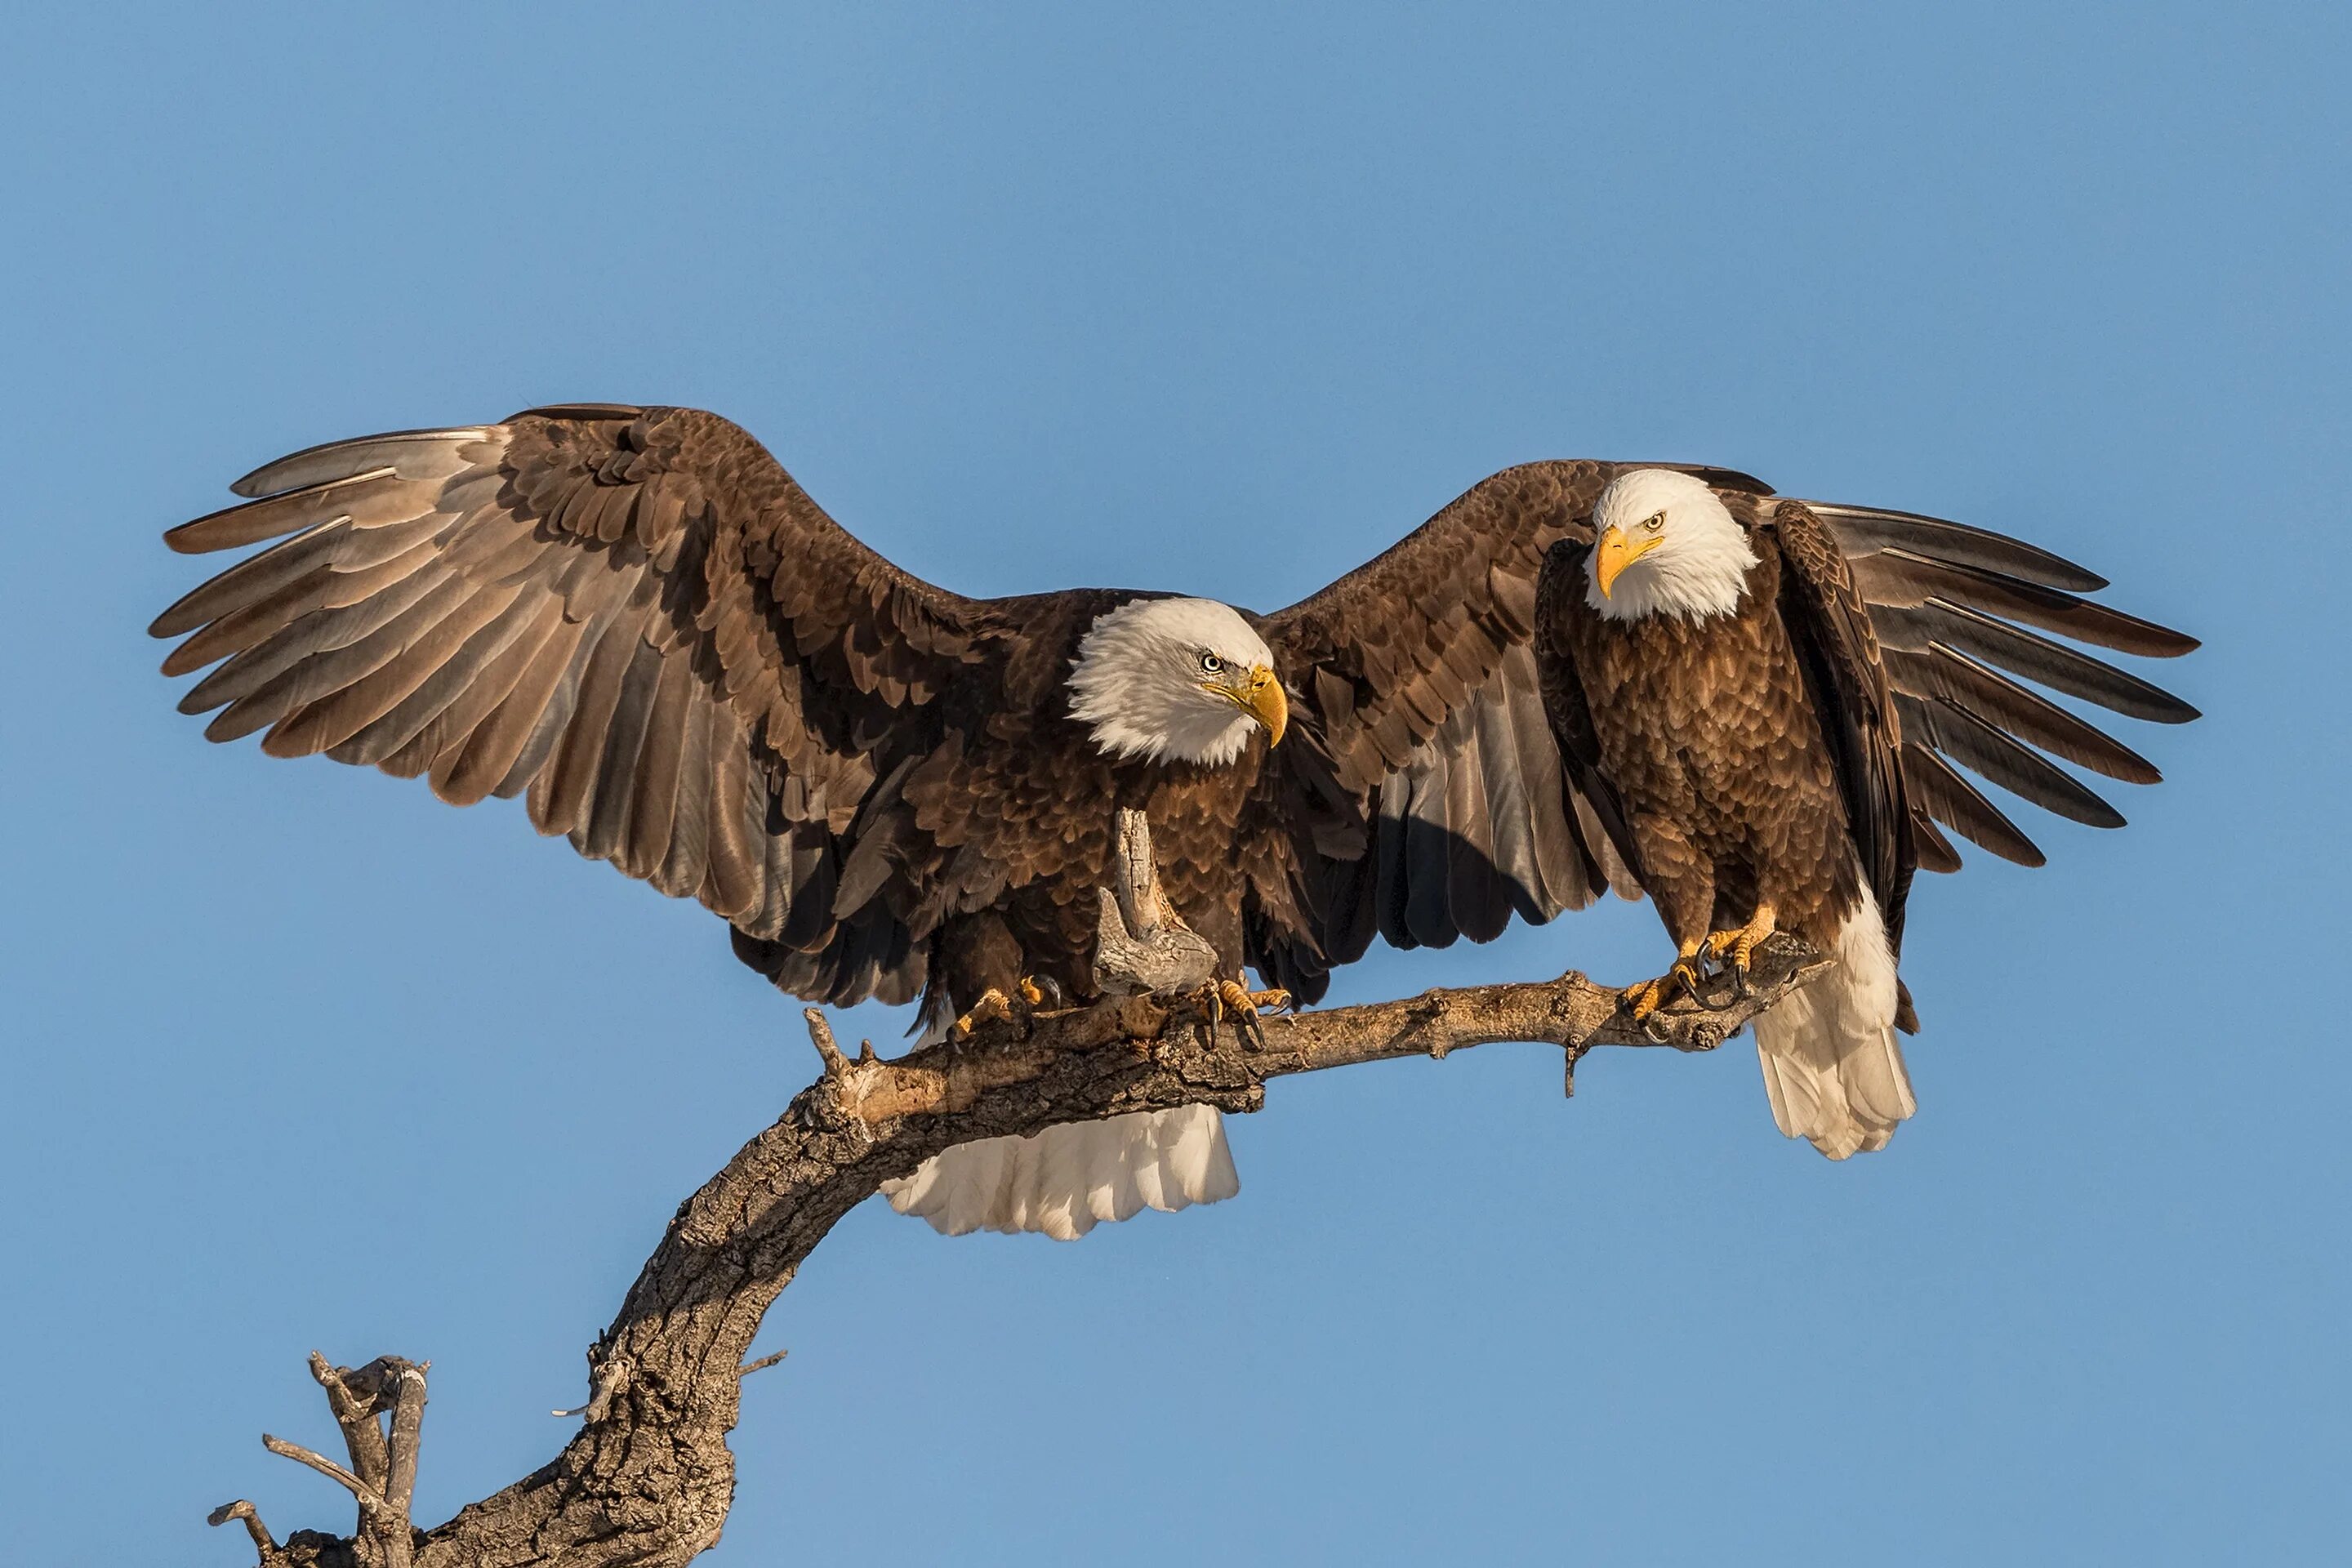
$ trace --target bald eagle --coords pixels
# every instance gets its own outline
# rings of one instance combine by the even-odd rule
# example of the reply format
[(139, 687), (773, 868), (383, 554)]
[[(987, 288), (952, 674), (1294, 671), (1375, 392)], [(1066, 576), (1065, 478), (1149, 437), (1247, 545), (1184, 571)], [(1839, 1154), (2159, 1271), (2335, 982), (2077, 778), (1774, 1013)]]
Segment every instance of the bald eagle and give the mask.
[(2027, 545), (1926, 519), (1775, 498), (1761, 489), (1661, 468), (1618, 472), (1598, 497), (1588, 530), (1552, 544), (1539, 577), (1535, 651), (1547, 710), (1575, 788), (1592, 803), (1677, 946), (1672, 971), (1627, 993), (1635, 1017), (1644, 1017), (1717, 963), (1744, 974), (1756, 942), (1778, 929), (1801, 936), (1838, 967), (1756, 1019), (1756, 1043), (1776, 1124), (1835, 1160), (1882, 1148), (1916, 1104), (1895, 1034), (1918, 1026), (1896, 968), (1907, 895), (1916, 868), (1957, 869), (1958, 857), (1938, 822), (2011, 859), (2038, 865), (2040, 851), (1947, 763), (1948, 756), (2053, 810), (2095, 826), (2120, 826), (2121, 816), (2024, 742), (2120, 780), (2155, 782), (2155, 767), (2070, 713), (2006, 679), (1971, 654), (2124, 711), (2170, 721), (2194, 716), (2184, 704), (2009, 623), (2019, 620), (2111, 647), (2160, 657), (2188, 652), (2194, 640), (2074, 597), (2105, 584), (2088, 572)]
[[(1617, 464), (1528, 464), (1485, 480), (1385, 554), (1292, 607), (1264, 616), (1202, 599), (1097, 588), (974, 600), (913, 578), (849, 536), (742, 429), (696, 409), (577, 405), (530, 409), (499, 424), (366, 437), (296, 452), (236, 483), (246, 503), (172, 530), (173, 549), (205, 552), (279, 540), (191, 592), (153, 623), (174, 676), (216, 665), (181, 701), (221, 742), (263, 731), (263, 751), (376, 765), (459, 804), (520, 795), (537, 828), (728, 921), (738, 956), (789, 994), (829, 1005), (918, 1002), (935, 1034), (978, 1010), (1091, 994), (1097, 889), (1108, 878), (1118, 807), (1147, 812), (1161, 882), (1178, 914), (1217, 951), (1226, 1000), (1248, 1008), (1244, 971), (1306, 1003), (1378, 935), (1402, 947), (1479, 940), (1637, 886), (1594, 795), (1571, 781), (1548, 728), (1533, 655), (1536, 580), (1549, 545), (1580, 531)], [(1069, 1237), (1104, 1219), (1229, 1195), (1238, 1184), (1213, 1110), (1138, 1116), (950, 1150), (892, 1194), (941, 1229), (1028, 1228)]]

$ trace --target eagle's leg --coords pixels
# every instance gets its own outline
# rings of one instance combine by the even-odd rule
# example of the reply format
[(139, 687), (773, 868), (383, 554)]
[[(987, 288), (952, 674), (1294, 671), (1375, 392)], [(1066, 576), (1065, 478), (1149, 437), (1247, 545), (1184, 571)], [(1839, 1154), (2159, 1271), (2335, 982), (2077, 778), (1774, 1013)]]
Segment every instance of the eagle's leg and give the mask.
[(1755, 947), (1776, 931), (1776, 911), (1769, 902), (1760, 900), (1750, 921), (1745, 926), (1711, 933), (1706, 941), (1709, 956), (1719, 963), (1728, 955), (1736, 996), (1748, 994), (1748, 974)]
[(1620, 994), (1637, 1024), (1645, 1024), (1650, 1016), (1672, 997), (1677, 986), (1697, 1000), (1700, 979), (1699, 954), (1706, 945), (1706, 939), (1694, 939), (1680, 945), (1676, 961), (1665, 975), (1625, 988)]

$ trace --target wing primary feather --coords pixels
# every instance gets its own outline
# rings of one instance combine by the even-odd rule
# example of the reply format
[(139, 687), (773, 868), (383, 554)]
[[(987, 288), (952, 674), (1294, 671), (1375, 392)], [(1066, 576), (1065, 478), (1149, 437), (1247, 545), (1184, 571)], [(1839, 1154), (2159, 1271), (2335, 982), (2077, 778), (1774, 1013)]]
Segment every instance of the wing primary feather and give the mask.
[(454, 603), (440, 619), (404, 643), (394, 656), (337, 691), (283, 720), (263, 745), (269, 754), (286, 756), (312, 754), (338, 745), (390, 711), (464, 647), (475, 634), (494, 621), (520, 593), (518, 585), (475, 593)]
[(308, 489), (226, 509), (172, 528), (163, 536), (167, 547), (180, 553), (201, 553), (248, 545), (348, 517), (372, 500), (390, 494), (411, 498), (416, 492), (389, 467), (381, 467)]
[(281, 542), (230, 567), (177, 601), (151, 625), (150, 635), (161, 637), (176, 636), (268, 598), (322, 567), (333, 569), (331, 577), (362, 574), (404, 560), (421, 562), (418, 552), (432, 550), (432, 535), (446, 521), (429, 512), (376, 528), (361, 530), (343, 518)]
[(1883, 647), (1920, 653), (1938, 642), (2059, 691), (2090, 701), (2126, 716), (2160, 723), (2182, 723), (2200, 716), (2197, 709), (2155, 685), (2033, 633), (1965, 606), (1932, 597), (1916, 605), (1872, 605), (1871, 617)]
[(1973, 713), (1940, 699), (1923, 700), (1898, 692), (1895, 698), (1906, 738), (1916, 737), (1989, 780), (2054, 813), (2092, 826), (2113, 828), (2125, 826), (2125, 819), (2109, 804), (2044, 759)]
[[(183, 700), (210, 707), (234, 693), (234, 700), (206, 727), (206, 736), (215, 740), (235, 739), (269, 724), (374, 672), (446, 617), (466, 597), (466, 585), (450, 579), (434, 580), (429, 573), (420, 573), (411, 581), (425, 583), (421, 592), (396, 595), (389, 591), (361, 607), (369, 611), (367, 635), (329, 648), (310, 652), (299, 639), (268, 644), (228, 662)], [(266, 679), (256, 679), (271, 668), (277, 670)]]
[(1844, 552), (1851, 557), (1890, 546), (1943, 561), (2018, 576), (2050, 587), (2079, 593), (2095, 592), (2109, 585), (2107, 580), (2082, 566), (2032, 544), (1987, 530), (1920, 514), (1843, 504), (1805, 501), (1807, 508), (1829, 520)]
[(1962, 867), (1961, 857), (1926, 810), (1915, 808), (1910, 816), (1918, 865), (1922, 869), (1947, 874), (1958, 872)]
[(302, 449), (258, 468), (228, 487), (237, 496), (256, 499), (346, 479), (379, 468), (388, 468), (404, 478), (430, 476), (440, 463), (455, 462), (465, 446), (504, 436), (497, 426), (394, 432), (327, 443)]
[[(509, 604), (495, 619), (477, 632), (394, 708), (330, 751), (335, 761), (362, 765), (380, 763), (425, 737), (424, 748), (406, 769), (388, 769), (399, 776), (412, 776), (427, 767), (445, 740), (462, 737), (495, 700), (508, 690), (547, 631), (549, 604), (544, 595), (517, 588)], [(469, 697), (480, 705), (468, 709)]]
[(1934, 752), (1921, 743), (1906, 741), (1902, 752), (1906, 791), (1935, 822), (1949, 826), (1983, 849), (2020, 865), (2034, 868), (2046, 864), (2046, 857), (2021, 829)]
[(1930, 558), (1893, 548), (1853, 558), (1848, 564), (1866, 601), (1913, 606), (1936, 597), (2108, 647), (2148, 657), (2168, 658), (2188, 653), (2199, 646), (2195, 638), (2066, 593), (2000, 573)]
[(2066, 710), (1939, 643), (1922, 653), (1885, 649), (1885, 662), (1896, 689), (1921, 699), (1938, 699), (2033, 745), (2112, 778), (2134, 784), (2153, 784), (2162, 780), (2156, 765)]

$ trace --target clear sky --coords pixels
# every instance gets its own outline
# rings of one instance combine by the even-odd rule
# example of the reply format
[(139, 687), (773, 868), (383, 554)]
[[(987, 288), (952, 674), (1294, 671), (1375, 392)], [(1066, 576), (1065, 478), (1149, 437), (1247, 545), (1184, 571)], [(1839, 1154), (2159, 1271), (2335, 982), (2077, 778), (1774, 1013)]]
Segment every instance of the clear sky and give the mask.
[[(1243, 1195), (1085, 1239), (942, 1238), (872, 1204), (835, 1231), (762, 1335), (792, 1359), (746, 1384), (737, 1508), (713, 1563), (2339, 1563), (2352, 1522), (2345, 1001), (2346, 468), (2352, 422), (2352, 24), (2341, 5), (1602, 7), (1301, 6), (738, 7), (18, 7), (0, 58), (0, 416), (7, 459), (0, 833), (0, 1495), (11, 1563), (244, 1564), (249, 1548), (203, 1511), (248, 1494), (276, 1530), (350, 1525), (346, 1500), (256, 1440), (331, 1436), (303, 1353), (434, 1361), (419, 1515), (436, 1521), (555, 1453), (596, 1334), (677, 1204), (813, 1075), (795, 1006), (734, 963), (717, 921), (535, 838), (513, 805), (451, 811), (413, 783), (201, 741), (142, 627), (205, 570), (156, 542), (255, 463), (317, 440), (593, 398), (707, 405), (749, 426), (846, 526), (906, 567), (971, 594), (1113, 583), (1281, 606), (1370, 556), (1486, 472), (1536, 457), (1673, 458), (1742, 467), (1792, 492), (1926, 510), (2020, 532), (2111, 575), (2116, 602), (2208, 640), (2158, 676), (2210, 715), (2189, 730), (2126, 729), (2169, 782), (2116, 795), (2132, 826), (2103, 834), (2018, 809), (2053, 863), (1922, 879), (1905, 964), (1927, 1028), (1910, 1052), (1923, 1110), (1885, 1154), (1834, 1167), (1772, 1131), (1751, 1053), (1595, 1058), (1563, 1103), (1555, 1051), (1509, 1047), (1286, 1082), (1234, 1131)], [(1646, 905), (1441, 953), (1382, 954), (1343, 977), (1341, 999), (1583, 967), (1614, 980), (1656, 973), (1670, 950)]]

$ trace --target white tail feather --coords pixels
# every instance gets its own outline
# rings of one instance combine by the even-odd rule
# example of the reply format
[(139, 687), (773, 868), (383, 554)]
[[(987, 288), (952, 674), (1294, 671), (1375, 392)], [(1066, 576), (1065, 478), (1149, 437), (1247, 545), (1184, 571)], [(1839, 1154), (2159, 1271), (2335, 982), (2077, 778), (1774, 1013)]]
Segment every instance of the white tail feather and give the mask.
[(931, 1158), (908, 1177), (883, 1184), (881, 1189), (898, 1213), (918, 1215), (942, 1234), (961, 1235), (976, 1230), (1041, 1232), (1058, 1240), (1076, 1240), (1102, 1220), (1126, 1220), (1145, 1207), (1169, 1212), (1235, 1195), (1240, 1186), (1219, 1111), (1212, 1106), (1191, 1106), (1055, 1127), (1034, 1136), (993, 1138), (956, 1146)]
[(1876, 902), (1866, 892), (1839, 927), (1835, 968), (1755, 1019), (1756, 1037), (1765, 1085), (1777, 1124), (1785, 1136), (1805, 1138), (1832, 1161), (1885, 1147), (1896, 1125), (1917, 1109), (1894, 1026), (1898, 995), (1895, 966)]

